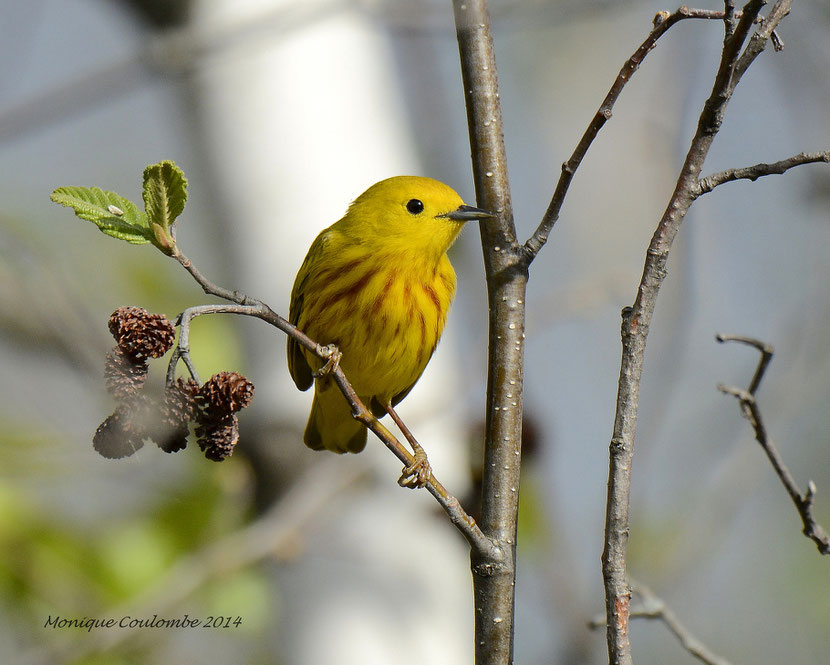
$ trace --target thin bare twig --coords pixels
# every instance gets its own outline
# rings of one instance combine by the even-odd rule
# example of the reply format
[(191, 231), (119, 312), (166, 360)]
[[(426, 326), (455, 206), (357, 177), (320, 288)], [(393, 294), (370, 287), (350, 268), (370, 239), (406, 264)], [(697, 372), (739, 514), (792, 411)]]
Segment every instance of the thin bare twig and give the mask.
[[(697, 128), (670, 200), (648, 248), (643, 274), (633, 306), (624, 309), (621, 333), (623, 348), (614, 431), (611, 439), (605, 545), (602, 559), (605, 584), (609, 657), (612, 665), (631, 663), (628, 622), (630, 596), (626, 576), (626, 558), (631, 465), (639, 402), (639, 391), (646, 340), (659, 289), (665, 277), (669, 251), (685, 215), (694, 200), (707, 188), (741, 177), (765, 175), (763, 165), (716, 174), (701, 185), (698, 176), (714, 139), (721, 126), (727, 104), (743, 74), (771, 38), (776, 51), (784, 45), (774, 30), (788, 12), (791, 0), (779, 0), (767, 17), (759, 17), (766, 0), (749, 0), (740, 11), (736, 9), (734, 0), (725, 0), (723, 11), (689, 9), (684, 6), (672, 13), (658, 12), (651, 33), (623, 66), (571, 157), (562, 167), (562, 172), (544, 218), (523, 247), (525, 265), (529, 265), (546, 242), (559, 213), (574, 174), (600, 130), (611, 116), (613, 106), (627, 83), (663, 34), (677, 22), (690, 18), (723, 20), (724, 38), (721, 59), (710, 96), (704, 105)], [(768, 165), (770, 175), (775, 169), (797, 165), (784, 164)], [(761, 25), (746, 43), (752, 26)]]
[(170, 359), (166, 376), (166, 382), (169, 387), (175, 379), (176, 369), (180, 360), (184, 362), (192, 378), (198, 383), (202, 384), (191, 358), (189, 341), (191, 321), (198, 316), (221, 313), (248, 315), (256, 316), (256, 305), (244, 305), (240, 304), (228, 305), (206, 305), (194, 306), (186, 309), (176, 318), (176, 324), (179, 328), (179, 338)]
[(631, 615), (644, 618), (661, 620), (676, 637), (684, 649), (707, 665), (731, 665), (730, 661), (712, 652), (683, 625), (669, 606), (646, 586), (638, 582), (632, 582), (632, 590), (642, 599), (643, 607), (641, 612)]
[(697, 197), (710, 192), (715, 188), (723, 184), (743, 179), (754, 181), (763, 176), (783, 174), (790, 169), (802, 165), (816, 163), (830, 163), (830, 150), (825, 151), (802, 152), (785, 159), (770, 163), (760, 163), (746, 167), (729, 169), (701, 178), (698, 183)]
[[(748, 0), (736, 21), (725, 14), (726, 22), (724, 44), (711, 92), (700, 113), (698, 124), (672, 194), (648, 247), (642, 275), (633, 305), (623, 310), (621, 330), (622, 350), (614, 426), (609, 449), (609, 473), (606, 512), (605, 542), (602, 557), (602, 570), (606, 596), (607, 638), (610, 665), (632, 665), (629, 632), (630, 592), (627, 574), (627, 547), (630, 523), (629, 514), (633, 453), (639, 406), (639, 395), (647, 338), (659, 291), (666, 277), (669, 252), (685, 216), (696, 197), (699, 173), (723, 121), (726, 108), (742, 73), (736, 71), (743, 47), (764, 4), (764, 0)], [(766, 20), (761, 29), (772, 31), (778, 21)]]
[(808, 481), (806, 491), (802, 494), (772, 440), (769, 436), (756, 400), (755, 393), (772, 356), (772, 348), (756, 339), (733, 335), (719, 335), (715, 338), (720, 342), (736, 341), (753, 346), (761, 352), (761, 357), (749, 388), (745, 390), (737, 387), (719, 384), (717, 389), (725, 394), (732, 395), (739, 401), (742, 413), (752, 425), (756, 439), (767, 455), (773, 467), (798, 511), (803, 523), (803, 534), (814, 542), (821, 554), (830, 555), (830, 536), (821, 525), (817, 523), (812, 513), (816, 490), (813, 480)]
[[(729, 661), (713, 653), (683, 625), (669, 606), (646, 586), (632, 580), (631, 585), (632, 592), (638, 595), (641, 601), (636, 605), (632, 605), (630, 616), (633, 619), (639, 618), (657, 620), (662, 621), (678, 640), (683, 648), (699, 660), (707, 665), (732, 665)], [(606, 627), (605, 617), (599, 616), (589, 622), (589, 628), (594, 629)]]
[(730, 342), (738, 342), (756, 348), (761, 355), (758, 366), (756, 368), (747, 391), (754, 396), (758, 389), (761, 381), (774, 354), (774, 350), (773, 346), (758, 339), (740, 335), (717, 333), (716, 339), (719, 343)]
[(546, 242), (553, 227), (558, 219), (562, 205), (575, 173), (582, 162), (588, 150), (602, 128), (611, 117), (614, 105), (625, 87), (651, 50), (656, 46), (657, 42), (672, 26), (685, 19), (726, 20), (729, 26), (741, 16), (742, 12), (729, 13), (727, 3), (727, 11), (696, 9), (683, 6), (671, 13), (666, 11), (658, 12), (654, 18), (652, 30), (630, 58), (625, 62), (607, 94), (569, 159), (562, 164), (562, 171), (549, 205), (538, 227), (524, 245), (524, 259), (528, 265), (534, 259)]
[[(175, 375), (175, 363), (180, 357), (187, 364), (192, 375), (195, 371), (189, 362), (189, 322), (197, 316), (222, 313), (250, 316), (260, 319), (284, 332), (322, 360), (330, 358), (331, 349), (314, 341), (263, 302), (236, 291), (232, 291), (215, 285), (199, 272), (190, 259), (177, 250), (173, 255), (194, 278), (208, 295), (213, 295), (231, 301), (235, 304), (203, 305), (186, 309), (180, 316), (180, 329), (178, 342), (168, 372), (168, 381)], [(431, 474), (429, 480), (425, 486), (445, 511), (453, 523), (467, 540), (473, 550), (490, 556), (497, 560), (502, 556), (500, 548), (484, 534), (475, 521), (462, 507), (457, 499)], [(337, 365), (330, 374), (351, 407), (353, 417), (366, 425), (406, 467), (412, 466), (414, 459), (406, 448), (372, 413), (359, 398), (341, 368)]]
[[(640, 602), (631, 606), (630, 619), (649, 619), (662, 621), (678, 640), (683, 648), (706, 665), (732, 665), (729, 661), (713, 653), (682, 624), (669, 606), (646, 587), (632, 581), (631, 586), (632, 592), (640, 597)], [(597, 629), (606, 627), (606, 621), (604, 616), (599, 615), (588, 622), (588, 628)]]
[(206, 294), (215, 296), (238, 304), (261, 303), (254, 299), (248, 297), (238, 291), (232, 291), (212, 283), (197, 269), (193, 262), (179, 251), (178, 247), (174, 247), (174, 252), (172, 255), (192, 276), (203, 289)]
[(780, 22), (789, 14), (792, 0), (777, 0), (770, 11), (763, 19), (760, 27), (751, 37), (746, 47), (737, 62), (735, 67), (733, 89), (753, 61), (765, 49), (768, 42), (772, 41), (774, 50), (779, 51), (783, 49), (783, 41), (776, 35), (776, 29)]

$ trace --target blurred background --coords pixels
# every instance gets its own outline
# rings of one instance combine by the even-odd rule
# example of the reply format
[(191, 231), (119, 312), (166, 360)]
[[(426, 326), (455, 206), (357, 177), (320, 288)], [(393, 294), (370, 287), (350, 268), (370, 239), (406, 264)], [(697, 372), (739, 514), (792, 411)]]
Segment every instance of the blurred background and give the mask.
[[(254, 404), (241, 415), (241, 442), (233, 458), (216, 465), (191, 448), (171, 456), (150, 444), (123, 460), (106, 460), (92, 450), (91, 435), (113, 407), (102, 380), (109, 313), (125, 303), (174, 316), (185, 307), (210, 301), (179, 266), (151, 248), (117, 242), (48, 200), (58, 185), (95, 185), (140, 201), (141, 171), (147, 164), (173, 158), (188, 175), (190, 198), (178, 232), (180, 247), (212, 281), (262, 299), (286, 315), (291, 284), (309, 244), (367, 185), (393, 174), (428, 175), (447, 182), (474, 204), (464, 107), (450, 3), (442, 0), (62, 0), (0, 1), (0, 660), (6, 664), (197, 663), (321, 665), (472, 662), (472, 607), (468, 552), (427, 493), (398, 489), (399, 463), (376, 442), (361, 456), (340, 457), (308, 451), (300, 442), (311, 395), (297, 392), (285, 368), (283, 335), (257, 321), (205, 316), (193, 325), (193, 357), (203, 377), (221, 369), (243, 371), (258, 387)], [(830, 528), (830, 171), (807, 165), (787, 174), (725, 186), (696, 202), (675, 244), (647, 351), (633, 482), (630, 573), (666, 601), (694, 635), (732, 663), (826, 663), (830, 631), (830, 574), (734, 402), (714, 389), (718, 382), (747, 386), (758, 358), (752, 349), (715, 343), (716, 331), (756, 336), (777, 348), (758, 397), (770, 432), (802, 489), (810, 478), (817, 483), (816, 518)], [(670, 30), (636, 75), (576, 177), (550, 242), (533, 266), (528, 297), (525, 451), (517, 590), (516, 663), (606, 663), (604, 633), (586, 627), (604, 609), (600, 570), (607, 462), (619, 361), (619, 311), (634, 298), (648, 240), (665, 206), (715, 70), (723, 28), (716, 22), (685, 21)], [(514, 206), (521, 239), (531, 234), (547, 205), (559, 173), (621, 66), (649, 31), (659, 1), (491, 1)], [(830, 147), (830, 12), (825, 0), (801, 0), (781, 28), (785, 51), (763, 53), (739, 86), (705, 173)], [(439, 478), (471, 508), (476, 501), (469, 454), (480, 445), (484, 406), (487, 311), (477, 231), (468, 227), (452, 251), (460, 287), (444, 340), (422, 380), (399, 410), (426, 448)], [(631, 634), (638, 664), (696, 663), (659, 623), (634, 621)], [(210, 628), (75, 629), (47, 625), (53, 619), (154, 618), (223, 618)], [(161, 382), (165, 361), (156, 361), (150, 379)]]

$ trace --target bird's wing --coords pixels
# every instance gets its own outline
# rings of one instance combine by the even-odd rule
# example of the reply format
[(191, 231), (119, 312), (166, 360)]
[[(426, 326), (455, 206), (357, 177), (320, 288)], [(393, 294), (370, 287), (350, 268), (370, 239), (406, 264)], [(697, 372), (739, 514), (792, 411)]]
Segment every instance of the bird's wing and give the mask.
[[(292, 289), (289, 313), (289, 319), (292, 324), (298, 325), (303, 308), (307, 287), (314, 268), (319, 265), (320, 257), (324, 252), (329, 239), (325, 230), (313, 242), (297, 275)], [(313, 372), (304, 355), (301, 346), (290, 336), (287, 343), (287, 361), (290, 374), (296, 385), (301, 390), (307, 390), (313, 383)]]

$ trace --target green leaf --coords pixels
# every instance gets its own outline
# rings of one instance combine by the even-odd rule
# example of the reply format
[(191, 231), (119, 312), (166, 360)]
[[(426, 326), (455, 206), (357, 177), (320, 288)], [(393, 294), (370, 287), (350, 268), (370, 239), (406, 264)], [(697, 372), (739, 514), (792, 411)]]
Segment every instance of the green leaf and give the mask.
[(169, 159), (149, 166), (144, 171), (143, 195), (145, 210), (151, 226), (156, 223), (166, 232), (183, 211), (187, 198), (187, 181), (181, 169)]
[(145, 214), (131, 201), (115, 193), (95, 187), (83, 187), (67, 186), (55, 189), (50, 196), (51, 200), (61, 205), (72, 208), (78, 217), (95, 223), (102, 232), (134, 244), (145, 244), (151, 241), (153, 237)]

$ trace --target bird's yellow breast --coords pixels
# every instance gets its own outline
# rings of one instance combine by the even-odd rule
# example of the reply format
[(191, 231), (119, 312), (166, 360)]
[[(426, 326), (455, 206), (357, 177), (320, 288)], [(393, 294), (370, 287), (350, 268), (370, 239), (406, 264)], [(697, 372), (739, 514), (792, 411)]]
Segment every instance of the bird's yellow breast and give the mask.
[[(324, 268), (309, 276), (299, 327), (320, 344), (336, 344), (342, 352), (341, 366), (361, 399), (377, 398), (378, 402), (385, 403), (410, 388), (423, 371), (440, 338), (455, 291), (456, 280), (454, 270), (445, 254), (437, 262), (404, 253), (370, 253), (344, 247), (326, 262)], [(320, 367), (320, 360), (307, 352), (306, 358), (312, 368)]]

